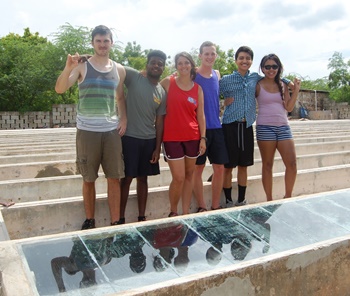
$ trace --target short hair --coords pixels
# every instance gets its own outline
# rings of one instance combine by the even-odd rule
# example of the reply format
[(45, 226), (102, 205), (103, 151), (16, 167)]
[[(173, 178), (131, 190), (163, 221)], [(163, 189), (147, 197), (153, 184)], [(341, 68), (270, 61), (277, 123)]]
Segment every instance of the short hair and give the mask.
[(158, 57), (164, 60), (165, 63), (167, 57), (165, 53), (163, 51), (159, 50), (153, 50), (149, 52), (147, 56), (147, 64), (148, 64), (151, 58), (154, 57)]
[(206, 41), (202, 43), (199, 49), (199, 53), (202, 54), (203, 52), (203, 48), (206, 47), (214, 46), (216, 49), (216, 44), (212, 43), (214, 42), (208, 41)]
[(129, 258), (129, 265), (131, 270), (135, 273), (140, 273), (144, 271), (146, 266), (146, 257), (142, 252), (142, 250), (132, 253), (131, 254)]
[(103, 25), (99, 25), (94, 28), (92, 32), (92, 43), (93, 41), (95, 36), (99, 34), (100, 35), (110, 35), (110, 38), (113, 44), (113, 35), (111, 30), (107, 27)]
[(244, 52), (250, 55), (252, 60), (253, 60), (254, 56), (253, 50), (250, 47), (246, 46), (243, 46), (239, 47), (235, 54), (235, 60), (239, 59), (238, 58), (238, 56), (240, 52)]

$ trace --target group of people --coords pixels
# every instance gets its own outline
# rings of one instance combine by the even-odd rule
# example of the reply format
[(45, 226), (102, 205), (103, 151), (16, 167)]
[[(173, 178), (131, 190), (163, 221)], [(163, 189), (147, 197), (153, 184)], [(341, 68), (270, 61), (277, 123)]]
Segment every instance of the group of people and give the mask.
[[(185, 272), (190, 265), (190, 260), (194, 260), (194, 264), (205, 261), (198, 255), (203, 255), (208, 265), (215, 266), (219, 264), (225, 255), (231, 254), (234, 261), (243, 261), (252, 249), (256, 256), (257, 251), (265, 254), (269, 251), (271, 227), (268, 221), (276, 210), (280, 207), (280, 203), (269, 206), (269, 211), (263, 214), (259, 208), (254, 208), (246, 215), (229, 217), (225, 215), (209, 216), (204, 219), (194, 219), (189, 225), (177, 220), (151, 227), (138, 227), (137, 231), (112, 233), (108, 236), (94, 235), (82, 238), (73, 238), (73, 245), (69, 256), (62, 256), (54, 257), (51, 261), (51, 269), (60, 292), (66, 292), (66, 285), (71, 289), (69, 281), (65, 285), (63, 273), (74, 275), (82, 271), (82, 277), (79, 283), (80, 289), (99, 284), (96, 278), (96, 270), (101, 268), (108, 279), (119, 278), (122, 274), (127, 276), (129, 267), (133, 273), (141, 273), (145, 271), (147, 262), (151, 262), (156, 272), (162, 272), (171, 266), (179, 273)], [(196, 248), (195, 256), (191, 256), (190, 248)], [(103, 268), (108, 264), (114, 265), (107, 270)], [(109, 269), (114, 274), (108, 274)], [(128, 257), (128, 262), (124, 257)]]
[[(238, 70), (221, 78), (219, 71), (213, 69), (217, 54), (215, 44), (206, 40), (200, 47), (199, 54), (200, 64), (197, 68), (191, 55), (186, 52), (178, 53), (175, 57), (176, 73), (160, 80), (166, 64), (166, 54), (159, 50), (149, 51), (145, 73), (112, 61), (108, 56), (114, 40), (110, 28), (100, 25), (92, 30), (92, 45), (95, 53), (87, 59), (78, 54), (68, 55), (65, 68), (57, 80), (55, 90), (62, 94), (78, 81), (79, 99), (77, 107), (77, 134), (76, 138), (77, 168), (83, 179), (83, 196), (86, 219), (81, 229), (95, 228), (95, 184), (101, 164), (107, 180), (107, 195), (112, 225), (125, 224), (125, 213), (131, 181), (135, 178), (139, 212), (138, 221), (144, 221), (148, 194), (148, 176), (160, 174), (159, 161), (162, 148), (173, 179), (169, 185), (170, 217), (178, 215), (178, 203), (182, 200), (182, 214), (189, 214), (192, 192), (198, 204), (198, 213), (207, 210), (203, 195), (202, 174), (208, 157), (213, 168), (211, 210), (221, 209), (220, 198), (223, 189), (227, 203), (232, 203), (232, 170), (237, 166), (238, 199), (235, 205), (246, 205), (247, 167), (254, 164), (254, 138), (252, 126), (256, 119), (256, 100), (259, 104), (256, 136), (261, 153), (263, 166), (262, 173), (263, 186), (268, 200), (272, 200), (272, 168), (275, 151), (279, 150), (286, 168), (286, 186), (285, 197), (291, 196), (296, 176), (296, 159), (293, 139), (286, 112), (294, 108), (301, 82), (295, 78), (294, 82), (281, 78), (283, 70), (282, 63), (275, 54), (266, 55), (261, 61), (260, 68), (264, 76), (248, 71), (253, 61), (253, 51), (247, 46), (240, 47), (234, 55)], [(220, 116), (220, 94), (225, 98), (225, 108), (221, 123)], [(288, 86), (293, 90), (291, 96)], [(124, 84), (127, 90), (125, 97)]]

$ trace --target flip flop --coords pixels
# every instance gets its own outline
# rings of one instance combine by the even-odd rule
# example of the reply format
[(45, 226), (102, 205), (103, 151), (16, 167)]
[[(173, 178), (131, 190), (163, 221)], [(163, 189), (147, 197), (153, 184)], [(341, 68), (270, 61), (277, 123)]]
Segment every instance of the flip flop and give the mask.
[(15, 204), (14, 202), (0, 202), (0, 206), (1, 205), (5, 207), (9, 207)]

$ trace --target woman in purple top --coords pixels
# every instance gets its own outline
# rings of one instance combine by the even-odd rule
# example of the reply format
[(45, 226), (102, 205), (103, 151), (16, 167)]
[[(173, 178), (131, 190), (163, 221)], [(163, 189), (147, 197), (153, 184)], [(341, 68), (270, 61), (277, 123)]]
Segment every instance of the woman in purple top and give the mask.
[(296, 178), (297, 172), (296, 155), (294, 141), (288, 121), (287, 113), (292, 111), (296, 102), (300, 88), (300, 80), (295, 78), (294, 83), (295, 87), (291, 96), (287, 86), (281, 79), (283, 68), (281, 61), (274, 53), (264, 56), (260, 64), (260, 68), (265, 76), (256, 86), (256, 97), (258, 104), (258, 112), (256, 124), (256, 137), (262, 160), (262, 181), (268, 202), (272, 200), (273, 169), (274, 157), (277, 149), (280, 154), (286, 168), (285, 173), (285, 192), (284, 197), (291, 197)]

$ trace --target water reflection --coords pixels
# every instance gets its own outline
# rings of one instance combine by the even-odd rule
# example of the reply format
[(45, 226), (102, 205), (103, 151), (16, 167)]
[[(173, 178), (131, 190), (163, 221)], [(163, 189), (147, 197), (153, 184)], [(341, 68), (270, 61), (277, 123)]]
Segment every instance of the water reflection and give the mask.
[(168, 223), (156, 226), (144, 227), (139, 227), (137, 228), (140, 233), (145, 239), (151, 247), (158, 251), (158, 254), (153, 257), (153, 266), (156, 272), (161, 272), (168, 268), (173, 264), (176, 270), (181, 273), (186, 269), (189, 262), (188, 251), (189, 247), (195, 243), (198, 238), (197, 234), (186, 225), (178, 221)]
[[(341, 199), (333, 196), (297, 200), (283, 203), (273, 203), (252, 207), (245, 207), (224, 211), (214, 211), (199, 215), (185, 216), (175, 219), (135, 224), (131, 226), (102, 229), (84, 232), (79, 236), (33, 241), (21, 245), (29, 269), (35, 277), (34, 281), (39, 295), (54, 295), (65, 291), (66, 295), (105, 295), (145, 286), (228, 266), (239, 262), (253, 259), (349, 233), (350, 228), (348, 218), (350, 211), (349, 199), (343, 203)], [(324, 232), (325, 227), (333, 231)]]
[(89, 287), (97, 284), (95, 277), (95, 269), (109, 263), (111, 260), (111, 256), (108, 249), (111, 244), (111, 238), (95, 238), (87, 239), (84, 241), (79, 238), (73, 238), (73, 247), (69, 257), (64, 256), (51, 259), (51, 267), (59, 292), (65, 292), (66, 288), (63, 281), (62, 273), (63, 269), (68, 275), (74, 275), (78, 272), (82, 272), (83, 276), (79, 284), (80, 289), (81, 288)]

